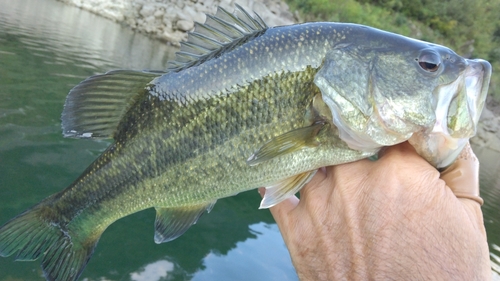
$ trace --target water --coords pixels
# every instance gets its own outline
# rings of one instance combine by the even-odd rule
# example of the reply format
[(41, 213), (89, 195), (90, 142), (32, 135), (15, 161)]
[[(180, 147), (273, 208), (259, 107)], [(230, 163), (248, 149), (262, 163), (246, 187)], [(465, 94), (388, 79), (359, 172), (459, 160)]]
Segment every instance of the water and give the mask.
[(494, 279), (496, 281), (500, 280), (500, 198), (500, 177), (498, 176), (500, 171), (500, 152), (482, 148), (474, 147), (474, 150), (480, 161), (480, 179), (481, 195), (485, 202), (482, 208), (484, 215), (484, 220), (487, 232)]
[[(48, 196), (67, 186), (107, 147), (108, 143), (85, 140), (64, 139), (61, 134), (60, 115), (67, 92), (76, 84), (90, 75), (120, 68), (135, 69), (163, 69), (174, 51), (164, 44), (135, 33), (124, 27), (81, 10), (50, 0), (0, 0), (0, 94), (0, 223), (4, 222)], [(257, 210), (260, 198), (256, 191), (250, 191), (218, 202), (210, 215), (206, 215), (184, 235), (168, 244), (156, 245), (153, 241), (154, 210), (147, 210), (123, 219), (110, 226), (101, 239), (92, 258), (80, 280), (148, 280), (298, 280), (281, 237), (268, 211)], [(483, 208), (494, 270), (500, 273), (500, 182), (498, 178), (500, 153), (483, 149), (476, 149), (482, 162), (481, 178), (482, 194), (486, 202)], [(0, 280), (42, 280), (39, 262), (13, 262), (13, 258), (0, 258)]]
[[(61, 134), (60, 117), (66, 94), (76, 84), (90, 75), (120, 68), (135, 69), (164, 69), (174, 50), (166, 45), (131, 31), (117, 24), (81, 10), (50, 0), (0, 0), (0, 91), (0, 224), (49, 195), (67, 186), (107, 147), (108, 143), (85, 140), (64, 139)], [(114, 223), (104, 234), (90, 262), (82, 276), (83, 280), (298, 280), (281, 237), (268, 211), (258, 211), (260, 196), (255, 191), (220, 201), (209, 215), (205, 216), (182, 237), (170, 243), (156, 245), (153, 240), (155, 214), (153, 210), (141, 212)], [(42, 280), (39, 262), (13, 262), (13, 258), (1, 258), (0, 263), (0, 280)]]

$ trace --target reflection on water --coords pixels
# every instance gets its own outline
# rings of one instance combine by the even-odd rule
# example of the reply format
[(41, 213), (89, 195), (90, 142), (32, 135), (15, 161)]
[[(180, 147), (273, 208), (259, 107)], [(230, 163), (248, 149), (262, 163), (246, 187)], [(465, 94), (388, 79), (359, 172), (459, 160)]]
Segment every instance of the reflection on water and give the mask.
[[(175, 258), (167, 257), (163, 259), (157, 260), (130, 274), (130, 280), (137, 281), (148, 281), (175, 280), (175, 276), (188, 276), (191, 281), (219, 280), (257, 280), (297, 280), (296, 274), (292, 266), (285, 247), (276, 247), (268, 248), (267, 245), (283, 245), (282, 239), (276, 224), (267, 224), (263, 222), (249, 225), (249, 231), (255, 233), (255, 238), (251, 238), (239, 242), (225, 254), (221, 254), (218, 249), (212, 249), (206, 256), (202, 258), (202, 265), (193, 273), (188, 273), (178, 264), (174, 262)], [(255, 265), (259, 265), (269, 267), (269, 270), (256, 270)], [(246, 277), (241, 273), (251, 273), (251, 275)]]
[[(76, 68), (88, 69), (94, 72), (118, 67), (140, 69), (147, 68), (162, 69), (173, 50), (162, 44), (153, 43), (142, 35), (134, 33), (128, 29), (92, 14), (51, 1), (15, 0), (17, 1), (1, 0), (0, 22), (4, 36), (1, 41), (5, 42), (14, 37), (22, 43), (23, 47), (31, 51), (32, 55), (39, 57), (44, 64), (67, 65), (72, 65)], [(50, 74), (70, 77), (74, 77), (73, 73), (59, 72)], [(3, 50), (0, 54), (15, 55), (17, 51)]]
[[(283, 245), (283, 241), (276, 224), (257, 223), (249, 226), (249, 230), (257, 236), (253, 239), (247, 239), (242, 242), (238, 242), (234, 248), (224, 255), (218, 254), (213, 251), (203, 259), (204, 269), (196, 272), (191, 280), (195, 281), (214, 280), (241, 280), (242, 272), (252, 272), (252, 280), (274, 280), (278, 281), (285, 280), (296, 280), (297, 277), (290, 260), (288, 258), (288, 253), (284, 247), (278, 247), (272, 250), (268, 248), (268, 244), (275, 245)], [(267, 271), (256, 270), (252, 268), (256, 263), (271, 268)]]
[(139, 271), (138, 272), (134, 272), (130, 274), (130, 279), (134, 281), (156, 281), (165, 280), (166, 277), (169, 276), (174, 269), (174, 264), (167, 260), (160, 260), (149, 264)]
[[(22, 206), (29, 207), (26, 203), (13, 199), (21, 197), (32, 203), (68, 184), (83, 168), (75, 163), (89, 163), (105, 147), (106, 143), (61, 140), (60, 117), (65, 97), (71, 87), (90, 75), (115, 68), (163, 68), (172, 50), (163, 45), (123, 28), (118, 25), (75, 8), (70, 8), (56, 1), (0, 0), (0, 108), (0, 194), (2, 211), (2, 221), (5, 221), (6, 209)], [(32, 182), (18, 179), (32, 174)], [(16, 197), (11, 193), (13, 189), (18, 193)], [(78, 147), (82, 148), (81, 152), (76, 151)], [(5, 204), (11, 200), (15, 203)], [(63, 170), (57, 167), (62, 164)], [(32, 192), (33, 187), (38, 193)]]
[[(109, 143), (61, 138), (60, 117), (66, 95), (73, 86), (88, 76), (117, 68), (138, 69), (163, 69), (174, 51), (167, 46), (94, 15), (52, 0), (0, 0), (0, 146), (0, 224), (4, 222), (51, 194), (67, 186), (107, 147)], [(148, 210), (123, 219), (110, 226), (103, 236), (82, 276), (81, 280), (235, 280), (235, 276), (240, 280), (297, 280), (284, 244), (268, 211), (258, 211), (260, 196), (254, 191), (220, 201), (209, 215), (205, 216), (183, 236), (169, 243), (158, 245), (153, 242), (155, 210)], [(43, 280), (39, 262), (15, 262), (10, 258), (0, 258), (0, 280)]]
[(488, 235), (488, 239), (490, 248), (490, 253), (495, 280), (500, 280), (500, 199), (500, 177), (498, 176), (500, 171), (500, 152), (478, 147), (474, 147), (474, 151), (480, 160), (480, 175), (481, 195), (485, 202), (482, 208), (485, 215), (485, 224)]
[[(118, 68), (141, 69), (163, 69), (173, 50), (162, 44), (94, 15), (52, 0), (0, 0), (0, 118), (0, 224), (51, 194), (67, 186), (105, 149), (108, 143), (83, 140), (64, 139), (61, 134), (60, 117), (66, 94), (74, 85), (90, 75)], [(174, 241), (160, 245), (153, 243), (154, 210), (147, 210), (123, 219), (110, 226), (101, 239), (92, 259), (82, 275), (83, 280), (297, 280), (284, 244), (269, 212), (257, 210), (260, 198), (256, 191), (252, 191), (219, 201), (211, 213), (205, 216), (184, 235)], [(481, 171), (482, 196), (485, 200), (484, 211), (494, 271), (500, 272), (500, 223), (498, 214), (500, 210), (499, 153), (476, 148), (482, 164)], [(0, 258), (0, 280), (42, 280), (39, 262), (14, 262), (12, 258)]]

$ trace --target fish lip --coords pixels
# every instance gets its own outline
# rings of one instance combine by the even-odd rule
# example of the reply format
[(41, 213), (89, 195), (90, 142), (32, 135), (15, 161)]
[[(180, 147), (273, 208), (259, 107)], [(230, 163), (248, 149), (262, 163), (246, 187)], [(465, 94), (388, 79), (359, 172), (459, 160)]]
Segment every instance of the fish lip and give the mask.
[[(438, 98), (436, 108), (436, 121), (434, 129), (431, 131), (434, 133), (449, 134), (447, 129), (448, 123), (447, 119), (452, 101), (461, 87), (465, 87), (465, 95), (467, 100), (466, 104), (468, 113), (471, 118), (472, 126), (473, 130), (468, 137), (472, 137), (476, 131), (477, 121), (478, 123), (486, 99), (491, 73), (491, 65), (486, 61), (479, 59), (472, 60), (466, 59), (464, 61), (464, 68), (458, 77), (452, 82), (448, 84), (440, 86), (436, 95)], [(455, 139), (463, 138), (467, 136), (462, 136), (460, 137), (455, 137)], [(449, 95), (451, 90), (453, 95)], [(441, 127), (438, 131), (437, 127)]]
[(444, 102), (436, 108), (436, 123), (430, 134), (426, 137), (428, 141), (427, 148), (430, 153), (427, 160), (439, 168), (443, 168), (448, 166), (452, 163), (468, 141), (470, 137), (473, 137), (476, 133), (477, 124), (484, 106), (491, 76), (491, 65), (486, 61), (479, 59), (471, 60), (467, 59), (465, 68), (459, 77), (451, 83), (445, 86), (445, 88), (462, 83), (465, 87), (467, 102), (467, 109), (472, 122), (471, 126), (472, 130), (465, 135), (455, 136), (451, 136), (447, 128), (447, 119), (451, 98), (446, 92), (441, 92), (438, 96), (444, 99), (440, 102)]
[[(467, 61), (468, 65), (465, 71), (465, 84), (467, 92), (470, 113), (472, 117), (473, 115), (473, 120), (476, 125), (479, 120), (482, 110), (483, 110), (488, 91), (492, 70), (491, 64), (487, 61), (480, 59), (469, 59), (465, 61)], [(481, 87), (478, 91), (477, 87)], [(476, 92), (479, 95), (475, 96)]]

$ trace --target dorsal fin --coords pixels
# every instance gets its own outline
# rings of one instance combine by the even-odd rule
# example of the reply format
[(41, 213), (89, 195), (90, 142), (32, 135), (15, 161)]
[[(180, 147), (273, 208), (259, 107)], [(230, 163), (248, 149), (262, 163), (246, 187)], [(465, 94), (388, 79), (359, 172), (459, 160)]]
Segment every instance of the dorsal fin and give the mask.
[(67, 97), (62, 115), (62, 126), (64, 137), (83, 138), (113, 138), (120, 121), (131, 105), (142, 95), (147, 93), (147, 89), (154, 78), (166, 73), (159, 71), (142, 71), (114, 70), (104, 74), (91, 76), (73, 88), (69, 93)]
[(167, 71), (177, 72), (190, 67), (198, 65), (213, 58), (246, 42), (251, 39), (256, 37), (263, 33), (268, 27), (262, 19), (256, 13), (253, 17), (240, 6), (235, 4), (236, 8), (233, 14), (219, 6), (217, 12), (214, 16), (208, 15), (205, 24), (195, 23), (195, 28), (193, 32), (189, 33), (187, 42), (181, 42), (181, 46), (180, 51), (176, 53), (176, 58), (168, 63)]

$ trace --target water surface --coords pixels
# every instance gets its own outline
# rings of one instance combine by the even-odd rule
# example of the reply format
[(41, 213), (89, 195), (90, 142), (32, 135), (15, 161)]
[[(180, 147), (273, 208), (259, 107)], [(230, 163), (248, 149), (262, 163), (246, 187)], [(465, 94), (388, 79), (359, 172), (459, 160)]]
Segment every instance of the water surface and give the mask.
[[(66, 95), (71, 88), (86, 77), (113, 69), (165, 69), (166, 63), (175, 50), (162, 43), (133, 32), (117, 24), (84, 11), (50, 0), (0, 0), (0, 122), (0, 224), (51, 194), (60, 190), (69, 184), (107, 147), (108, 143), (85, 140), (64, 139), (61, 134), (60, 117)], [(220, 201), (209, 215), (205, 216), (183, 236), (173, 242), (159, 245), (153, 242), (155, 212), (151, 210), (138, 213), (115, 223), (104, 234), (89, 264), (83, 273), (81, 280), (298, 280), (281, 237), (268, 211), (257, 211), (260, 197), (256, 191)], [(13, 262), (13, 258), (1, 258), (0, 263), (0, 280), (42, 280), (39, 262)]]
[[(0, 0), (0, 94), (0, 224), (68, 185), (110, 144), (104, 141), (64, 139), (61, 134), (60, 116), (67, 92), (80, 81), (91, 75), (114, 69), (164, 69), (174, 50), (162, 43), (152, 40), (108, 20), (52, 0)], [(144, 211), (118, 221), (106, 230), (89, 264), (83, 273), (82, 280), (258, 280), (297, 280), (282, 238), (268, 211), (257, 211), (260, 197), (255, 190), (219, 201), (211, 213), (205, 216), (185, 234), (172, 242), (156, 245), (153, 241), (154, 210)], [(500, 273), (500, 182), (498, 178), (500, 153), (478, 148), (478, 155), (482, 160), (481, 179), (482, 195), (486, 202), (483, 208), (494, 270)], [(10, 258), (0, 258), (0, 280), (42, 280), (39, 262), (15, 262)]]

